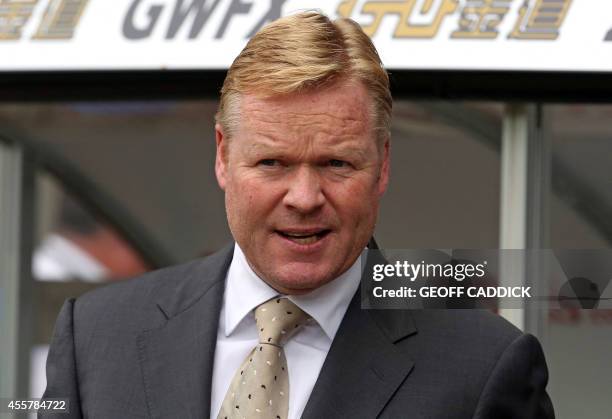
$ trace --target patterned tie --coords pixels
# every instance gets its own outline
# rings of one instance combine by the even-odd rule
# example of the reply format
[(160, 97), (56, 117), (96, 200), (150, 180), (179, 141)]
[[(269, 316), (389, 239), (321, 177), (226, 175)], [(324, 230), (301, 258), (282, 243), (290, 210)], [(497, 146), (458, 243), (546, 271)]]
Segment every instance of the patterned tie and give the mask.
[(287, 298), (275, 298), (262, 304), (255, 309), (255, 315), (259, 336), (259, 343), (250, 353), (237, 371), (227, 392), (217, 419), (288, 419), (289, 383), (286, 358), (284, 353), (283, 346), (289, 338), (300, 326), (306, 322), (309, 316)]

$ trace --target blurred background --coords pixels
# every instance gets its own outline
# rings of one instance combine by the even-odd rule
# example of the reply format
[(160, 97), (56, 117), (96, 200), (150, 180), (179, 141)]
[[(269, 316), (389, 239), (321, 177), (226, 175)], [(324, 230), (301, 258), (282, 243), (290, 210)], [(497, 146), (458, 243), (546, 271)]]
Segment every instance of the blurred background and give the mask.
[[(38, 56), (38, 62), (27, 62), (17, 53), (15, 37), (7, 47), (9, 36), (40, 33), (32, 21), (45, 22), (52, 4), (65, 9), (63, 27), (50, 17), (48, 33), (66, 41), (78, 37), (64, 28), (83, 25), (98, 1), (0, 2), (0, 127), (0, 397), (40, 397), (45, 387), (44, 365), (55, 319), (64, 300), (105, 284), (126, 279), (154, 269), (208, 255), (230, 241), (222, 196), (214, 176), (214, 115), (225, 68), (218, 52), (211, 52), (213, 66), (188, 69), (132, 69), (101, 59), (99, 66), (86, 60), (63, 69), (59, 55)], [(375, 235), (382, 248), (411, 249), (444, 248), (477, 249), (515, 248), (612, 249), (612, 77), (601, 69), (545, 68), (541, 70), (469, 68), (465, 61), (424, 68), (401, 67), (394, 55), (391, 70), (394, 99), (390, 187), (384, 198)], [(523, 310), (502, 310), (498, 313), (542, 340), (550, 371), (549, 389), (559, 418), (608, 419), (612, 384), (612, 310), (548, 309), (526, 305)], [(398, 1), (426, 14), (454, 3), (455, 21), (467, 31), (474, 16), (468, 1)], [(372, 2), (337, 1), (328, 14), (355, 16), (356, 9)], [(506, 13), (531, 12), (547, 1), (507, 1)], [(580, 17), (577, 1), (560, 1), (569, 27)], [(515, 21), (502, 26), (480, 25), (481, 33), (501, 33), (507, 43)], [(282, 1), (255, 5), (251, 11), (281, 10)], [(479, 45), (457, 43), (464, 56)], [(124, 1), (123, 13), (139, 6), (139, 1)], [(557, 38), (537, 39), (537, 45), (558, 39), (561, 23), (557, 22)], [(429, 35), (431, 49), (444, 30)], [(134, 59), (119, 55), (113, 59), (120, 64)], [(398, 52), (383, 44), (384, 57)], [(190, 51), (175, 51), (177, 63)], [(388, 39), (399, 41), (392, 31), (395, 21), (391, 22)], [(158, 2), (170, 9), (177, 1)], [(502, 11), (492, 13), (501, 23)]]

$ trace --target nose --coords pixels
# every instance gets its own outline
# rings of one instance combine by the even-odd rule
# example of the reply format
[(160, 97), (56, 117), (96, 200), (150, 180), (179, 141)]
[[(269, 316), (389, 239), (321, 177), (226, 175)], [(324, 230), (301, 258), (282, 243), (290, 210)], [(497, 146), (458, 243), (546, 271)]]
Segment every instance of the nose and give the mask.
[(288, 188), (283, 200), (284, 205), (298, 212), (305, 214), (311, 213), (321, 208), (325, 202), (325, 196), (322, 191), (320, 179), (316, 169), (308, 166), (299, 166), (288, 180)]

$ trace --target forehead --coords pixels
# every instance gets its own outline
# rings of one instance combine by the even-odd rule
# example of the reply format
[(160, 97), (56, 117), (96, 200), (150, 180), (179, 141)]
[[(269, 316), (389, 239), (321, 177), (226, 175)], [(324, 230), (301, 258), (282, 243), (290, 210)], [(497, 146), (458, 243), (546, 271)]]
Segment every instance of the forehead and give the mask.
[(246, 94), (241, 97), (241, 128), (246, 134), (259, 133), (264, 134), (268, 131), (280, 132), (301, 137), (323, 135), (336, 137), (351, 136), (368, 136), (372, 132), (371, 125), (371, 100), (364, 86), (359, 82), (338, 84), (316, 90), (268, 98), (263, 98), (253, 94)]

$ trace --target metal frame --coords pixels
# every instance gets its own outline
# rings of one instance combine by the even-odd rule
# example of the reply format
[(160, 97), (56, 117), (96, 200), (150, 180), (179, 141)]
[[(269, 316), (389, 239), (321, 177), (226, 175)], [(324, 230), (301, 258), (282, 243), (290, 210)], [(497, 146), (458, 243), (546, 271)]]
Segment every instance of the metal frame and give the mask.
[(13, 398), (30, 396), (29, 374), (19, 374), (30, 369), (30, 356), (33, 339), (39, 292), (35, 292), (36, 285), (32, 277), (31, 266), (36, 225), (35, 210), (36, 185), (35, 178), (37, 169), (43, 169), (60, 179), (66, 188), (79, 196), (90, 210), (99, 214), (118, 230), (139, 252), (153, 269), (176, 263), (170, 255), (156, 242), (130, 213), (82, 174), (74, 165), (64, 159), (47, 146), (22, 138), (17, 139), (0, 136), (0, 344), (0, 396)]
[[(551, 155), (540, 163), (549, 167), (540, 167), (549, 175), (543, 180), (546, 184), (550, 184), (550, 190), (569, 207), (573, 208), (582, 218), (601, 234), (612, 247), (612, 206), (595, 191), (586, 180), (573, 170), (561, 159), (557, 157), (549, 144), (551, 140), (548, 136), (550, 121), (542, 105), (532, 105), (537, 112), (535, 123), (539, 124), (544, 148), (543, 152)], [(495, 118), (484, 116), (480, 112), (463, 109), (458, 110), (448, 103), (433, 103), (423, 102), (422, 106), (428, 109), (435, 115), (436, 119), (448, 124), (469, 132), (472, 138), (501, 154), (501, 139), (499, 135), (504, 122), (498, 122)], [(547, 201), (540, 201), (543, 205), (543, 211), (547, 212)], [(542, 243), (547, 244), (549, 240), (544, 236)], [(554, 177), (550, 177), (550, 173), (554, 173)], [(537, 166), (534, 173), (538, 172)]]
[[(500, 209), (500, 249), (541, 249), (548, 246), (549, 238), (548, 230), (551, 157), (550, 139), (547, 133), (540, 104), (507, 104), (505, 112), (502, 133), (502, 147)], [(518, 275), (522, 284), (532, 287), (540, 296), (546, 284), (543, 280), (538, 281), (533, 279), (545, 278), (537, 259), (528, 257), (518, 262), (511, 258), (508, 264), (502, 263), (500, 284), (517, 284), (515, 279)], [(501, 309), (500, 314), (520, 329), (534, 334), (543, 338), (544, 330), (541, 312), (545, 307), (538, 308), (525, 301), (521, 309)]]
[[(612, 93), (612, 72), (527, 71), (503, 70), (438, 70), (430, 69), (410, 70), (389, 68), (392, 89), (394, 98), (435, 98), (443, 100), (468, 100), (576, 102), (584, 101), (609, 103)], [(173, 70), (143, 70), (3, 71), (0, 80), (0, 101), (30, 101), (69, 100), (90, 101), (109, 100), (183, 99), (208, 97), (217, 98), (227, 70)]]
[[(90, 179), (73, 163), (68, 161), (47, 144), (19, 136), (13, 135), (9, 137), (0, 132), (0, 143), (18, 144), (35, 163), (37, 168), (45, 170), (58, 179), (67, 191), (79, 197), (85, 207), (93, 213), (100, 216), (108, 222), (125, 237), (128, 242), (139, 252), (150, 267), (156, 269), (176, 263), (176, 261), (160, 242), (150, 235), (140, 221), (121, 204)], [(34, 166), (31, 171), (33, 176)]]
[(28, 395), (29, 377), (20, 376), (17, 372), (29, 369), (30, 353), (33, 331), (33, 310), (36, 306), (32, 290), (33, 284), (30, 267), (30, 258), (33, 241), (33, 213), (35, 192), (31, 164), (23, 148), (15, 144), (10, 144), (0, 141), (0, 284), (2, 292), (0, 306), (2, 312), (0, 316), (0, 331), (3, 343), (0, 353), (0, 393), (4, 397), (14, 397)]

